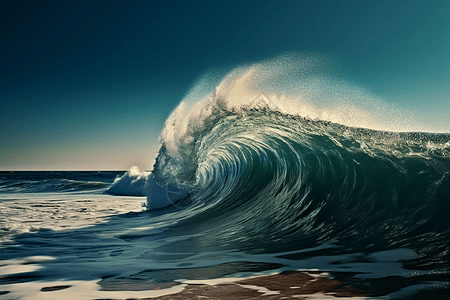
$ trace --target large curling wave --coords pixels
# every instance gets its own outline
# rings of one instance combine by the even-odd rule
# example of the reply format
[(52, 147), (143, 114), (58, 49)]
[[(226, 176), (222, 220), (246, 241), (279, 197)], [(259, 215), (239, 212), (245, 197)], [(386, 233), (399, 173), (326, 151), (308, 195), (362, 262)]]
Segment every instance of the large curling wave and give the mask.
[(319, 243), (334, 238), (360, 245), (378, 244), (402, 246), (419, 237), (435, 242), (439, 251), (448, 251), (448, 240), (442, 237), (448, 235), (449, 222), (442, 212), (449, 208), (450, 164), (450, 136), (446, 134), (410, 133), (419, 129), (412, 119), (355, 86), (339, 80), (326, 72), (333, 64), (328, 58), (303, 55), (288, 55), (232, 71), (218, 85), (209, 78), (202, 78), (168, 119), (162, 137), (162, 145), (151, 175), (144, 176), (149, 209), (158, 208), (171, 204), (189, 207), (189, 223), (214, 224), (207, 242), (232, 247), (269, 250), (273, 251), (286, 250)]

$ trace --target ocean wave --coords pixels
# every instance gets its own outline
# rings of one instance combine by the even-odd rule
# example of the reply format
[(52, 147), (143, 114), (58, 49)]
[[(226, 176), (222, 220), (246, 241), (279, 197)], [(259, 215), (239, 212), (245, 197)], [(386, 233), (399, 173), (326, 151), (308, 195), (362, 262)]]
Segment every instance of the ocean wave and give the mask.
[(106, 182), (87, 181), (66, 179), (64, 177), (59, 179), (49, 179), (45, 180), (29, 179), (23, 179), (5, 180), (0, 183), (0, 193), (29, 193), (52, 192), (78, 192), (100, 190), (107, 188), (111, 183)]
[[(338, 87), (336, 80), (325, 77), (320, 58), (295, 56), (281, 58), (232, 71), (210, 93), (202, 80), (186, 97), (168, 119), (161, 137), (162, 144), (152, 172), (143, 174), (136, 170), (131, 170), (116, 182), (110, 189), (121, 186), (120, 190), (139, 190), (139, 195), (147, 195), (149, 210), (172, 206), (189, 207), (189, 223), (207, 222), (212, 228), (205, 242), (255, 251), (262, 249), (273, 251), (284, 251), (317, 245), (326, 240), (335, 239), (357, 245), (383, 244), (382, 249), (395, 245), (419, 243), (420, 238), (435, 242), (434, 251), (448, 251), (448, 241), (439, 236), (448, 234), (449, 222), (442, 212), (449, 208), (448, 197), (450, 182), (450, 135), (406, 131), (417, 126), (401, 114), (359, 89), (351, 89), (349, 83)], [(175, 190), (174, 197), (169, 195), (169, 189)]]
[(450, 136), (419, 133), (395, 133), (348, 127), (337, 124), (291, 116), (265, 109), (251, 109), (234, 113), (230, 113), (218, 119), (210, 129), (197, 136), (183, 151), (188, 151), (178, 159), (173, 159), (163, 147), (153, 172), (155, 178), (176, 184), (190, 185), (190, 199), (194, 204), (209, 205), (207, 210), (201, 210), (202, 218), (214, 219), (217, 227), (223, 221), (223, 237), (233, 240), (243, 239), (262, 240), (286, 239), (291, 235), (299, 243), (299, 237), (321, 239), (333, 237), (337, 234), (342, 238), (352, 236), (354, 241), (359, 237), (366, 237), (368, 233), (386, 237), (399, 237), (415, 231), (427, 232), (429, 225), (444, 229), (447, 221), (441, 215), (440, 209), (448, 205), (447, 193), (450, 182)]

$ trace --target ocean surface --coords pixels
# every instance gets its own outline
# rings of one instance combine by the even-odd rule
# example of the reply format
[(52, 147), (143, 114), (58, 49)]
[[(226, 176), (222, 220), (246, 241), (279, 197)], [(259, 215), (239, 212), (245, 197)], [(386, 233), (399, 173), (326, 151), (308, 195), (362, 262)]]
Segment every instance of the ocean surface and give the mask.
[[(293, 271), (325, 277), (357, 288), (362, 294), (346, 299), (448, 299), (450, 286), (450, 134), (403, 132), (380, 128), (375, 124), (390, 125), (389, 120), (380, 118), (376, 111), (368, 112), (373, 118), (344, 118), (345, 114), (329, 114), (336, 108), (322, 109), (303, 102), (294, 107), (287, 100), (272, 93), (273, 89), (261, 89), (265, 80), (279, 75), (271, 63), (237, 70), (224, 79), (209, 96), (201, 98), (196, 88), (169, 118), (162, 134), (160, 150), (153, 167), (147, 172), (134, 167), (127, 171), (53, 172), (0, 172), (0, 299), (132, 299), (176, 294), (193, 285), (208, 285), (250, 277), (254, 278)], [(332, 291), (302, 295), (306, 299), (340, 299)], [(265, 299), (279, 299), (276, 290), (255, 288)], [(357, 113), (350, 105), (345, 111)], [(291, 290), (301, 290), (292, 282)], [(308, 113), (297, 108), (308, 108)]]

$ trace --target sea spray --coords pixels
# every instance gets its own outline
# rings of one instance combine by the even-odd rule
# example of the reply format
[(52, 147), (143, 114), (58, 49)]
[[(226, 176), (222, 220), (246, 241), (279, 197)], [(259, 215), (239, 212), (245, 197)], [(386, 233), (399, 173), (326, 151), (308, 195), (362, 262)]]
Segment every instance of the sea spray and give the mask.
[(149, 176), (151, 172), (142, 171), (136, 166), (132, 166), (123, 176), (117, 177), (111, 185), (107, 190), (108, 193), (120, 195), (141, 196), (146, 196), (145, 190), (146, 190), (145, 186)]
[(186, 189), (170, 184), (161, 184), (156, 181), (153, 174), (150, 172), (140, 170), (136, 165), (129, 169), (123, 176), (117, 177), (111, 185), (106, 191), (106, 193), (117, 195), (140, 196), (147, 196), (147, 203), (143, 205), (151, 210), (158, 209), (172, 205), (184, 197), (187, 193)]
[(354, 84), (339, 77), (337, 63), (327, 56), (314, 54), (293, 53), (280, 56), (273, 59), (234, 69), (226, 75), (216, 87), (211, 86), (212, 80), (208, 81), (202, 78), (175, 110), (168, 119), (162, 135), (162, 140), (170, 155), (176, 156), (176, 150), (180, 145), (193, 142), (194, 134), (203, 127), (206, 120), (211, 119), (212, 115), (218, 111), (237, 111), (258, 106), (263, 97), (268, 109), (280, 111), (284, 114), (303, 117), (314, 120), (328, 121), (348, 126), (389, 131), (416, 131), (421, 128), (406, 111), (400, 112), (400, 110)]

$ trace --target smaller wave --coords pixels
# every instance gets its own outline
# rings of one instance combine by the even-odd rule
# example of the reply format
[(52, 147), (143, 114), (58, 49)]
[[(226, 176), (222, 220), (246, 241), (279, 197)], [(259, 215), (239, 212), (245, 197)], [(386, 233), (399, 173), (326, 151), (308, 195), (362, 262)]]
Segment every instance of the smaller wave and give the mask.
[(145, 196), (145, 185), (149, 175), (150, 175), (150, 172), (140, 171), (137, 166), (132, 166), (122, 177), (117, 177), (111, 185), (106, 191), (108, 193), (117, 195), (138, 196)]
[(7, 193), (24, 193), (57, 192), (77, 192), (98, 190), (103, 189), (108, 186), (108, 183), (103, 182), (83, 181), (67, 179), (49, 179), (44, 181), (34, 180), (10, 180), (4, 181), (0, 183), (0, 192)]
[(146, 206), (148, 210), (153, 210), (163, 208), (175, 204), (189, 194), (187, 190), (171, 184), (159, 184), (155, 179), (152, 172), (142, 171), (136, 166), (132, 166), (123, 176), (116, 178), (109, 188), (106, 191), (106, 193), (117, 195), (136, 196), (147, 196), (147, 202)]

